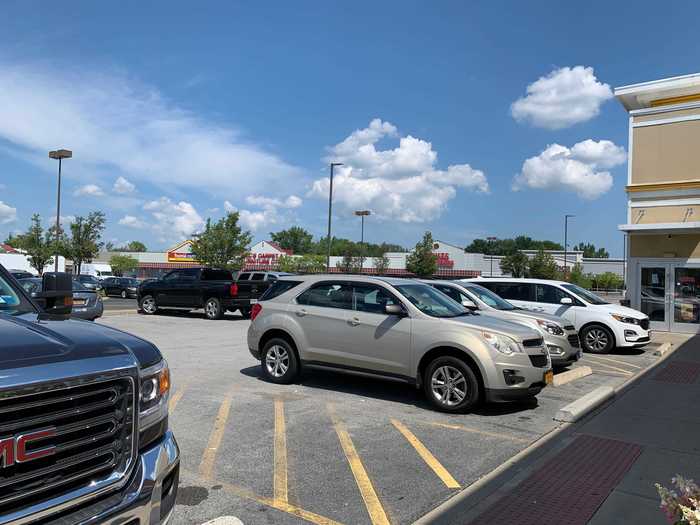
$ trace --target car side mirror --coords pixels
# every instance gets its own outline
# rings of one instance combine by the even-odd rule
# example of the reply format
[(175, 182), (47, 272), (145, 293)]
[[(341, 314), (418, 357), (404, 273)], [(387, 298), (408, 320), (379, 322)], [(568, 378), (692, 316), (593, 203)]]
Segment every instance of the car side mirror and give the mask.
[(32, 294), (36, 302), (41, 306), (45, 313), (52, 315), (70, 315), (73, 306), (72, 283), (72, 278), (71, 274), (62, 272), (52, 273), (44, 273), (42, 279), (42, 291)]
[(461, 304), (468, 309), (474, 311), (474, 310), (478, 310), (478, 306), (472, 301), (467, 299), (463, 300), (462, 300)]
[(562, 299), (561, 297), (560, 303), (564, 305), (572, 305), (573, 303), (572, 299), (569, 297), (563, 297)]
[(398, 304), (388, 304), (386, 305), (385, 306), (385, 313), (388, 315), (401, 316), (405, 316), (406, 312), (402, 306)]

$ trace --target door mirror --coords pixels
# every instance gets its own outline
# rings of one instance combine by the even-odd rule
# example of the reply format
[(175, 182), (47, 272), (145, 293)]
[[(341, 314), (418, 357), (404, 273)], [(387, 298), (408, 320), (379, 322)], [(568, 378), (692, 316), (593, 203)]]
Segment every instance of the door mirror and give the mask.
[(478, 306), (472, 301), (468, 299), (463, 299), (461, 302), (462, 306), (466, 307), (468, 309), (473, 311), (478, 309)]
[(564, 297), (560, 299), (560, 303), (564, 305), (572, 305), (573, 303), (572, 299), (569, 297)]
[(59, 273), (49, 272), (51, 273), (44, 273), (42, 279), (42, 291), (31, 295), (47, 314), (56, 315), (68, 315), (71, 313), (73, 304), (72, 285), (72, 274), (59, 272)]
[(398, 304), (387, 304), (385, 307), (385, 313), (388, 315), (401, 316), (405, 316), (406, 312), (402, 306)]

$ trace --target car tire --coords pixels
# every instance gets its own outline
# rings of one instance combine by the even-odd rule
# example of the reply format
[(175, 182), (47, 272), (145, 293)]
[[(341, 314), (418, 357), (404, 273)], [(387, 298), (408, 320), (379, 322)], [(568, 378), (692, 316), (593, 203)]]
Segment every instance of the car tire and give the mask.
[(458, 413), (467, 411), (477, 405), (481, 400), (481, 394), (479, 382), (475, 373), (469, 365), (461, 359), (451, 356), (442, 356), (436, 358), (426, 367), (423, 380), (423, 390), (431, 405), (437, 410), (450, 413)]
[(122, 290), (120, 295), (122, 299), (126, 299), (128, 296), (127, 292), (124, 290)]
[(205, 315), (207, 319), (216, 320), (223, 318), (223, 310), (220, 302), (218, 298), (211, 297), (205, 301), (204, 309)]
[(250, 319), (251, 315), (251, 309), (249, 308), (240, 308), (239, 311), (241, 315), (244, 319)]
[(158, 313), (158, 307), (155, 298), (151, 295), (144, 295), (139, 302), (139, 307), (144, 314), (148, 315), (152, 315)]
[(264, 347), (261, 356), (261, 366), (264, 377), (271, 382), (279, 384), (291, 384), (296, 378), (299, 371), (298, 359), (295, 351), (287, 340), (279, 338), (274, 338), (267, 342)]
[(614, 347), (615, 343), (613, 334), (607, 327), (597, 324), (587, 326), (581, 331), (580, 338), (582, 346), (584, 351), (594, 354), (602, 354), (609, 353)]

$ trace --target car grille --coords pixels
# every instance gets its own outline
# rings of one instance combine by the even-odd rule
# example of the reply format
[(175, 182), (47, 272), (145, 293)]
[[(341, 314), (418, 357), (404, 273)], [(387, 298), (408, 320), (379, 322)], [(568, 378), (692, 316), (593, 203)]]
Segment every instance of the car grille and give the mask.
[(528, 356), (530, 360), (532, 365), (536, 367), (543, 367), (547, 366), (548, 358), (547, 360), (547, 355), (530, 355)]
[(58, 497), (77, 489), (88, 487), (101, 488), (109, 481), (117, 481), (128, 472), (135, 456), (134, 429), (134, 383), (129, 377), (56, 389), (27, 392), (0, 392), (0, 437), (12, 437), (48, 429), (56, 429), (53, 436), (30, 442), (27, 446), (27, 453), (53, 447), (53, 454), (21, 463), (4, 461), (0, 460), (0, 516)]
[(542, 338), (538, 338), (536, 339), (528, 339), (523, 341), (523, 346), (526, 347), (534, 347), (543, 346), (544, 342)]
[(572, 334), (567, 337), (568, 340), (570, 345), (575, 348), (578, 348), (580, 345), (578, 334)]
[(568, 331), (572, 331), (575, 330), (575, 326), (573, 325), (565, 325), (564, 328), (564, 330)]
[(649, 329), (649, 319), (647, 318), (645, 318), (640, 321), (640, 325), (642, 329), (647, 330)]

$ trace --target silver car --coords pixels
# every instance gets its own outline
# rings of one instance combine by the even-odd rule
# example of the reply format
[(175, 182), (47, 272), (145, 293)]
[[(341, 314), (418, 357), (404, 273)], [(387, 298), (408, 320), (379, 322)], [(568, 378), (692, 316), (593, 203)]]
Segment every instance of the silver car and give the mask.
[(577, 331), (571, 323), (557, 316), (545, 313), (526, 310), (515, 306), (488, 289), (475, 283), (469, 282), (456, 282), (440, 280), (424, 281), (447, 295), (464, 306), (481, 314), (527, 325), (538, 330), (544, 338), (554, 366), (565, 367), (579, 360), (582, 354)]
[[(78, 281), (74, 279), (72, 282), (73, 292), (73, 305), (71, 313), (71, 317), (93, 321), (103, 315), (104, 306), (100, 295), (96, 292), (85, 287)], [(18, 281), (27, 292), (34, 297), (38, 293), (42, 291), (42, 279), (38, 278), (30, 278), (28, 279), (22, 279)]]
[(423, 390), (434, 408), (449, 412), (466, 411), (482, 401), (510, 401), (536, 396), (552, 379), (551, 361), (541, 334), (533, 328), (487, 316), (475, 315), (430, 286), (415, 280), (384, 278), (355, 275), (317, 275), (284, 277), (275, 282), (252, 308), (248, 344), (251, 354), (261, 361), (262, 373), (270, 381), (277, 383), (292, 383), (303, 368), (324, 368), (354, 372), (402, 380)]

